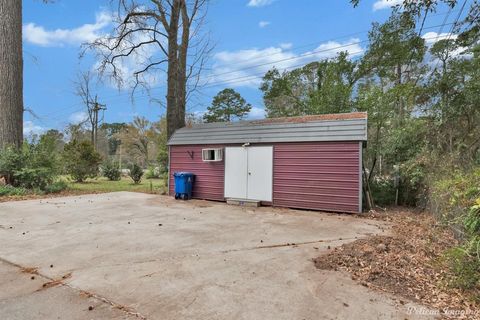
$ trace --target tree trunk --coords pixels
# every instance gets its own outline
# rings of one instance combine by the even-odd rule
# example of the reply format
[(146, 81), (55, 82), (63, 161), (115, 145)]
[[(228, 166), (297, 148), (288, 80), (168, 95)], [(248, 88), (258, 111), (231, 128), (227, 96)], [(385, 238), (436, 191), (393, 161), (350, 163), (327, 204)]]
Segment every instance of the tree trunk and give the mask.
[(189, 45), (190, 35), (190, 31), (191, 23), (187, 11), (187, 5), (185, 0), (182, 0), (182, 35), (181, 44), (179, 47), (178, 74), (178, 88), (177, 123), (177, 129), (185, 126), (186, 102), (186, 96), (187, 92), (186, 88), (187, 80), (187, 57)]
[(178, 103), (179, 99), (178, 80), (179, 65), (178, 60), (178, 37), (179, 21), (181, 6), (181, 0), (173, 0), (168, 35), (168, 65), (167, 78), (168, 76), (167, 85), (167, 135), (169, 139), (176, 129), (180, 127), (179, 120)]
[(0, 101), (0, 149), (10, 144), (18, 147), (22, 144), (23, 138), (23, 70), (22, 47), (22, 1), (18, 0), (0, 0)]
[[(405, 115), (405, 108), (404, 99), (402, 96), (398, 97), (397, 116), (397, 126), (402, 126)], [(397, 84), (398, 86), (402, 85), (402, 66), (401, 64), (397, 64), (396, 71), (397, 69)]]

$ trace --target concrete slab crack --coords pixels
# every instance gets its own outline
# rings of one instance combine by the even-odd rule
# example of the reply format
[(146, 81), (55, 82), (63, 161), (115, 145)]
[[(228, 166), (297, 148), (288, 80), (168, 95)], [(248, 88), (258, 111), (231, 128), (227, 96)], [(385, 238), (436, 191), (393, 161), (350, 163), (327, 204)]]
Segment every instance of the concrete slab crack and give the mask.
[(305, 245), (319, 243), (330, 243), (340, 241), (351, 240), (355, 240), (359, 238), (357, 237), (353, 237), (355, 238), (347, 238), (325, 239), (319, 240), (300, 242), (284, 243), (280, 244), (266, 245), (251, 247), (235, 249), (233, 249), (221, 251), (223, 253), (235, 252), (242, 251), (246, 251), (263, 249), (267, 249), (294, 246)]
[(72, 274), (68, 273), (58, 279), (55, 279), (39, 272), (37, 268), (25, 267), (1, 257), (0, 256), (0, 261), (11, 266), (18, 268), (21, 272), (34, 274), (45, 279), (49, 281), (45, 283), (39, 290), (45, 290), (52, 287), (57, 286), (64, 286), (73, 290), (77, 292), (81, 295), (93, 298), (125, 313), (129, 315), (144, 320), (148, 318), (130, 307), (124, 306), (111, 300), (107, 298), (94, 293), (83, 290), (77, 287), (70, 284), (63, 282), (72, 276)]
[[(339, 238), (315, 240), (311, 241), (282, 243), (278, 244), (256, 246), (254, 247), (238, 248), (218, 251), (203, 253), (191, 253), (183, 255), (177, 255), (163, 258), (153, 259), (149, 259), (125, 262), (126, 263), (106, 264), (100, 264), (93, 266), (89, 266), (81, 268), (78, 268), (67, 270), (71, 272), (88, 269), (92, 269), (114, 267), (118, 267), (126, 265), (137, 264), (153, 263), (158, 262), (167, 262), (173, 260), (181, 260), (186, 258), (195, 257), (201, 257), (210, 256), (235, 252), (249, 251), (256, 250), (267, 249), (271, 249), (291, 246), (292, 247), (303, 245), (313, 244), (318, 243), (332, 243), (342, 241), (353, 241), (358, 239), (361, 237), (353, 237), (343, 238)], [(154, 272), (152, 273), (145, 274), (139, 277), (141, 278), (146, 277), (150, 277), (159, 272)], [(371, 235), (369, 234), (363, 234), (366, 235)]]

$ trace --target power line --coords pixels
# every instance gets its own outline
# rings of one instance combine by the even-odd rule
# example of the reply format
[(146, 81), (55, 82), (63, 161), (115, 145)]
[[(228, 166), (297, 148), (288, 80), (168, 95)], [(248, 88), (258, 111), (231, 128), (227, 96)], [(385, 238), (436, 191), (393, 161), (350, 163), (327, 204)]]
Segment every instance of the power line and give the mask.
[[(249, 81), (254, 79), (263, 78), (265, 72), (261, 72), (263, 73), (259, 73), (256, 75), (251, 75), (233, 78), (221, 81), (215, 82), (206, 86), (201, 87), (203, 88), (207, 88), (214, 87), (225, 84), (229, 84), (238, 82), (242, 82)], [(284, 68), (282, 69), (286, 70), (293, 69), (301, 67), (305, 65), (305, 63), (295, 65)], [(354, 55), (364, 52), (362, 51), (364, 50), (360, 51), (349, 53), (350, 55)], [(430, 40), (435, 38), (437, 37), (426, 37), (428, 38), (424, 38), (424, 40)]]
[[(276, 60), (260, 64), (252, 65), (243, 68), (237, 69), (222, 73), (212, 74), (202, 79), (208, 79), (217, 77), (223, 75), (232, 74), (247, 70), (258, 68), (263, 66), (272, 65), (279, 63), (301, 59), (307, 57), (316, 55), (322, 53), (333, 51), (344, 48), (365, 43), (369, 41), (368, 39), (364, 40), (349, 43), (330, 48), (312, 51), (307, 53), (292, 57)], [(131, 95), (130, 93), (126, 93), (104, 98), (105, 101), (113, 101), (109, 98), (119, 98), (125, 96)], [(425, 30), (439, 27), (439, 25), (435, 25), (433, 26), (426, 27), (422, 29)], [(159, 89), (164, 87), (162, 86), (159, 86), (148, 89), (153, 90)], [(210, 83), (202, 87), (210, 87)], [(142, 95), (136, 96), (136, 98), (144, 96)], [(223, 81), (218, 82), (222, 83)]]
[[(262, 72), (253, 74), (254, 75), (248, 75), (240, 77), (235, 77), (228, 79), (214, 82), (202, 87), (204, 89), (216, 87), (223, 85), (228, 85), (245, 82), (263, 78), (266, 72)], [(282, 69), (286, 71), (294, 69), (307, 65), (305, 63), (301, 63), (284, 68)], [(144, 95), (136, 96), (135, 99), (142, 99), (151, 97), (147, 94)], [(349, 53), (351, 55), (355, 55), (363, 52), (363, 50)], [(427, 40), (431, 40), (437, 37), (429, 37), (423, 39)], [(113, 99), (108, 100), (104, 99), (104, 101), (112, 103)], [(336, 48), (332, 48), (329, 50), (336, 50)], [(83, 110), (83, 108), (78, 110), (79, 111)]]
[[(221, 75), (232, 74), (247, 70), (269, 65), (273, 65), (277, 63), (300, 59), (318, 54), (336, 50), (356, 45), (362, 44), (370, 40), (363, 40), (361, 41), (354, 42), (330, 48), (308, 52), (294, 57), (290, 57), (256, 65), (252, 65), (242, 68), (222, 73), (209, 75), (207, 78), (214, 78)], [(215, 87), (222, 84), (231, 84), (237, 82), (243, 82), (259, 78), (259, 76), (248, 75), (248, 76), (239, 77), (211, 83), (202, 87), (205, 88)], [(109, 102), (115, 101), (115, 100), (127, 95), (132, 95), (129, 93), (124, 94), (120, 94), (113, 96), (104, 97), (104, 101)], [(327, 41), (332, 41), (358, 34), (366, 32), (364, 31), (331, 39)], [(61, 110), (65, 110), (80, 105), (75, 103), (75, 105), (46, 114), (47, 116), (54, 113), (58, 114)], [(150, 96), (147, 94), (137, 96), (133, 96), (133, 100)], [(439, 27), (439, 25), (431, 26), (423, 28), (423, 23), (421, 30), (425, 30)], [(299, 67), (305, 65), (303, 64), (286, 67), (285, 70)], [(154, 90), (162, 88), (164, 87), (162, 86), (150, 88), (149, 90)], [(306, 47), (312, 45), (312, 44), (296, 47), (297, 48)], [(462, 12), (466, 2), (465, 2), (459, 15), (459, 17)], [(440, 27), (450, 24), (443, 23)], [(352, 53), (355, 54), (363, 52), (363, 51)], [(263, 57), (259, 56), (258, 55), (257, 60)], [(262, 78), (265, 72), (262, 72), (261, 76)], [(76, 111), (82, 111), (80, 109)], [(449, 11), (447, 15), (451, 12)]]
[(447, 20), (448, 20), (448, 18), (451, 12), (451, 7), (450, 9), (447, 13), (441, 26), (439, 30), (438, 31), (437, 36), (435, 40), (436, 43), (439, 39)]
[[(348, 35), (346, 35), (334, 38), (328, 39), (323, 40), (312, 43), (309, 44), (291, 48), (291, 50), (296, 49), (307, 47), (314, 45), (318, 45), (319, 43), (324, 42), (333, 41), (361, 34), (367, 33), (371, 30), (365, 30), (363, 31), (358, 32)], [(269, 57), (281, 54), (284, 52), (280, 52), (276, 53), (267, 55), (260, 55), (253, 59), (249, 59), (248, 62), (261, 60), (262, 58)], [(232, 73), (245, 70), (245, 68), (241, 68), (243, 69), (239, 69), (232, 71), (212, 75), (211, 77)], [(433, 25), (435, 26), (430, 26), (425, 28), (425, 30), (435, 28), (439, 26), (437, 25)], [(446, 14), (444, 11), (443, 13), (434, 14), (429, 16), (437, 16)], [(246, 68), (255, 67), (259, 65), (257, 65), (253, 65)], [(354, 43), (348, 44), (351, 45), (358, 44), (359, 42)], [(425, 22), (425, 18), (422, 24), (422, 29)], [(450, 9), (447, 13), (449, 14), (451, 10), (451, 7)], [(359, 41), (363, 43), (365, 41)], [(244, 61), (246, 60), (242, 61), (240, 62), (246, 62)], [(391, 32), (394, 33), (395, 31)], [(278, 62), (277, 60), (275, 63)]]
[[(345, 48), (350, 46), (362, 44), (370, 41), (368, 40), (364, 40), (341, 45), (335, 47), (324, 49), (316, 50), (302, 54), (296, 56), (272, 61), (264, 63), (251, 65), (241, 68), (225, 72), (219, 73), (211, 74), (203, 78), (202, 80), (209, 79), (228, 74), (232, 74), (251, 69), (257, 68), (263, 66), (270, 65), (283, 62), (300, 59), (308, 56), (312, 56), (317, 54), (340, 49)], [(368, 32), (370, 30), (365, 30), (367, 31), (363, 31), (325, 40), (323, 40), (313, 43), (296, 47), (296, 49), (313, 45), (323, 42), (328, 41), (333, 41)], [(245, 60), (239, 62), (248, 62), (261, 60), (262, 58), (274, 56), (284, 52), (277, 52), (279, 53), (260, 55), (253, 59)], [(104, 99), (108, 99), (112, 97), (116, 98), (120, 96), (127, 96), (132, 94), (126, 93), (113, 96), (104, 97)], [(423, 24), (422, 26), (423, 30), (431, 29), (439, 27), (439, 25), (436, 25), (423, 28)], [(159, 89), (164, 87), (162, 86), (159, 86), (148, 89), (153, 90)], [(446, 13), (436, 14), (437, 15), (441, 15)], [(392, 31), (393, 34), (396, 31)]]
[[(263, 66), (270, 65), (281, 62), (289, 61), (303, 58), (303, 57), (315, 55), (317, 54), (335, 50), (355, 45), (359, 45), (370, 41), (367, 39), (342, 45), (336, 47), (308, 52), (294, 57), (286, 58), (261, 64), (253, 65), (243, 68), (234, 70), (232, 71), (209, 75), (206, 79), (216, 77), (227, 74), (235, 73), (246, 70)], [(432, 26), (424, 29), (429, 29), (438, 27), (438, 25)]]
[[(448, 43), (453, 32), (457, 25), (458, 21), (459, 21), (467, 2), (467, 0), (464, 0), (463, 4), (453, 24), (447, 37), (446, 42)], [(428, 78), (429, 83), (430, 82), (439, 64), (439, 60), (437, 58), (437, 61)]]
[[(420, 37), (423, 29), (424, 27), (425, 22), (428, 15), (428, 6), (425, 11), (425, 14), (422, 21), (420, 29), (418, 33), (419, 38)], [(410, 66), (412, 62), (413, 57), (415, 52), (413, 49), (410, 55), (409, 60), (406, 70), (409, 74), (410, 72)]]

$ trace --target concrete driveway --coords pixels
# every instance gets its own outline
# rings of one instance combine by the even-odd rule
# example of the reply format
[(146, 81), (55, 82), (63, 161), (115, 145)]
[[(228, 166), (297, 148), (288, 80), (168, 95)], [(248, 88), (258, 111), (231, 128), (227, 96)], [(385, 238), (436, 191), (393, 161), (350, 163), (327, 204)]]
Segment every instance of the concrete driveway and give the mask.
[(166, 197), (135, 193), (120, 192), (107, 194), (0, 203), (0, 311), (1, 319), (280, 319), (411, 319), (407, 309), (414, 304), (400, 305), (393, 297), (374, 292), (353, 282), (346, 274), (316, 270), (311, 259), (345, 242), (383, 232), (381, 222), (355, 218), (351, 216), (269, 208), (247, 209), (213, 202), (197, 201), (182, 202)]

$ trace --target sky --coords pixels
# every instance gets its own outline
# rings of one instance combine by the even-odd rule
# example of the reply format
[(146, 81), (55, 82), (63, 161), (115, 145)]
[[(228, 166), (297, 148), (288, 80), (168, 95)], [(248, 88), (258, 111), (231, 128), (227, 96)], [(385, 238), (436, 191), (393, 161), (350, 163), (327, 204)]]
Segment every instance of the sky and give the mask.
[[(212, 50), (201, 78), (203, 86), (192, 98), (187, 105), (187, 112), (201, 115), (211, 102), (216, 93), (226, 88), (234, 88), (253, 106), (248, 118), (264, 118), (262, 93), (259, 89), (262, 75), (274, 66), (281, 70), (290, 70), (312, 61), (334, 57), (339, 51), (348, 51), (352, 60), (360, 57), (366, 50), (366, 41), (372, 22), (384, 22), (390, 14), (392, 6), (402, 0), (363, 0), (355, 9), (348, 0), (211, 0), (203, 31), (209, 34)], [(83, 56), (82, 45), (110, 33), (113, 27), (110, 0), (58, 0), (48, 5), (39, 0), (24, 0), (23, 18), (24, 66), (24, 103), (29, 112), (25, 113), (24, 134), (40, 133), (51, 128), (63, 130), (68, 123), (77, 123), (85, 119), (85, 108), (75, 92), (75, 81), (79, 72), (96, 69), (98, 61), (93, 52), (88, 50)], [(136, 91), (132, 100), (131, 87), (127, 84), (120, 87), (108, 78), (101, 79), (94, 89), (99, 101), (107, 106), (103, 120), (107, 122), (130, 122), (134, 116), (143, 116), (153, 121), (158, 120), (165, 112), (165, 107), (151, 99), (152, 97), (165, 102), (165, 73), (160, 71), (149, 79), (151, 89), (150, 96), (144, 91)], [(448, 12), (447, 8), (440, 8), (428, 17), (421, 35), (429, 39), (438, 39), (447, 36), (450, 27), (439, 28)], [(131, 60), (125, 62), (123, 66), (127, 74), (135, 70), (136, 62)], [(455, 8), (447, 18), (447, 22), (455, 21)], [(146, 51), (145, 55), (158, 53)]]

